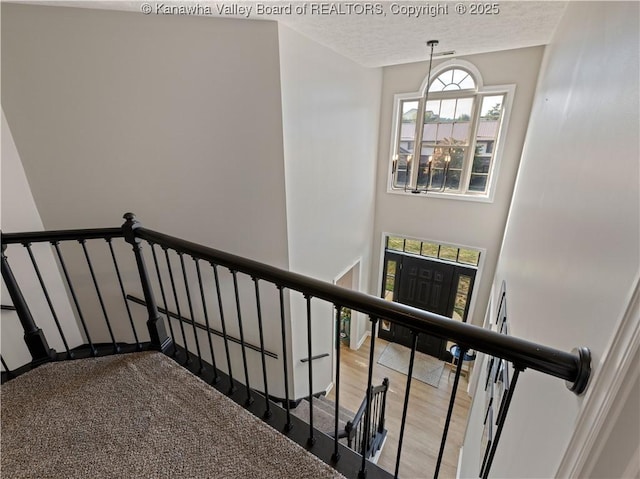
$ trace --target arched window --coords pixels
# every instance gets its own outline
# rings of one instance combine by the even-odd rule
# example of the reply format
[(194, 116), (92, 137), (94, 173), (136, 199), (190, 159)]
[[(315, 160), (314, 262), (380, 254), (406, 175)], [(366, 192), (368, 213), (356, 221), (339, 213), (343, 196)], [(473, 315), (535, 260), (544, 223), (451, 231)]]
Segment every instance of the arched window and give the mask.
[(434, 80), (430, 82), (429, 88), (429, 92), (453, 91), (466, 90), (476, 90), (476, 83), (471, 73), (465, 70), (458, 68), (451, 68), (437, 76)]
[(459, 195), (489, 196), (491, 182), (508, 93), (513, 91), (513, 87), (484, 88), (479, 74), (474, 66), (463, 61), (437, 69), (418, 95), (396, 95), (396, 105), (395, 138), (392, 155), (392, 173), (391, 186), (392, 190), (416, 193), (443, 193)]

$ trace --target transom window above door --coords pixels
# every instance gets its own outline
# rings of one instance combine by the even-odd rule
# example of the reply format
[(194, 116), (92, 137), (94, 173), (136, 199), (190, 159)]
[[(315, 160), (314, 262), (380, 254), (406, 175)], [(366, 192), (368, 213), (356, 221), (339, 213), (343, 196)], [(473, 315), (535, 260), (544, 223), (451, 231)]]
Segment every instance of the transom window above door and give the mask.
[(465, 265), (478, 266), (480, 258), (480, 251), (468, 248), (464, 248), (431, 242), (424, 241), (394, 236), (386, 236), (385, 250), (395, 251), (424, 256), (430, 258), (436, 258), (442, 260), (458, 263)]
[(390, 166), (390, 191), (400, 193), (458, 197), (462, 198), (491, 199), (500, 157), (500, 153), (514, 86), (484, 87), (478, 70), (468, 62), (458, 61), (454, 63), (449, 62), (435, 71), (419, 93), (395, 95), (392, 148)]

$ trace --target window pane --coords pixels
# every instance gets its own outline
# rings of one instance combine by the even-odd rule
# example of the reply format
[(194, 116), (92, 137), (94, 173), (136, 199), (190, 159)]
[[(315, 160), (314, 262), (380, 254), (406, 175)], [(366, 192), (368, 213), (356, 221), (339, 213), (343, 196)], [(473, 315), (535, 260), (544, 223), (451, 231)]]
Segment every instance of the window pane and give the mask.
[(456, 148), (451, 148), (449, 151), (450, 158), (449, 167), (451, 169), (462, 169), (465, 153), (467, 148), (458, 147)]
[(460, 188), (461, 170), (456, 170), (449, 169), (446, 175), (445, 190), (457, 190)]
[(453, 99), (447, 100), (441, 100), (440, 117), (440, 122), (450, 122), (454, 121), (457, 100)]
[(470, 133), (470, 120), (473, 103), (473, 98), (462, 98), (464, 99), (431, 100), (426, 103), (422, 140), (428, 142), (443, 142), (446, 144), (468, 144)]
[(471, 112), (473, 104), (473, 98), (464, 98), (462, 99), (458, 99), (457, 101), (455, 117), (456, 121), (470, 121), (471, 116)]
[(412, 155), (399, 155), (398, 159), (394, 161), (394, 187), (403, 187), (407, 185), (410, 179), (411, 173), (411, 161)]
[(464, 89), (473, 89), (476, 87), (475, 82), (471, 75), (466, 71), (459, 69), (452, 69), (446, 71), (441, 74), (434, 80), (429, 88), (430, 92), (450, 91)]
[[(430, 167), (427, 163), (426, 172), (423, 171), (420, 178), (420, 186), (424, 186), (428, 185), (431, 190), (437, 190), (446, 188), (448, 190), (459, 190), (461, 186), (462, 169), (464, 162), (464, 158), (467, 148), (463, 147), (451, 147), (437, 146), (433, 148), (432, 161)], [(430, 183), (423, 179), (423, 176), (430, 177)]]
[(417, 188), (423, 188), (427, 186), (429, 178), (429, 161), (433, 154), (434, 148), (423, 144), (422, 149), (422, 154), (420, 158), (419, 171), (418, 169)]
[[(430, 190), (440, 190), (444, 189), (451, 190), (459, 190), (461, 185), (462, 169), (464, 161), (464, 156), (467, 149), (463, 147), (434, 147), (432, 155), (432, 163), (426, 165), (426, 171), (423, 171), (419, 180), (419, 186), (423, 187), (428, 185)], [(431, 177), (429, 183), (424, 177)]]
[(420, 254), (420, 250), (421, 242), (416, 240), (411, 240), (407, 239), (406, 242), (405, 248), (405, 252), (410, 253), (416, 254)]
[(421, 253), (423, 256), (427, 256), (436, 258), (438, 255), (438, 244), (423, 242), (422, 245), (422, 249)]
[(443, 188), (444, 173), (444, 169), (440, 168), (432, 168), (431, 171), (430, 185), (430, 189), (434, 189), (435, 190)]
[(478, 251), (460, 248), (458, 256), (458, 262), (467, 264), (476, 265), (477, 267), (479, 260), (480, 252)]
[(468, 300), (470, 295), (471, 277), (464, 275), (460, 275), (458, 281), (455, 301), (454, 306), (453, 318), (463, 322)]
[(451, 152), (451, 148), (439, 146), (434, 148), (433, 152), (433, 156), (432, 167), (437, 168), (444, 168), (446, 164), (450, 161)]
[(460, 123), (454, 123), (452, 132), (452, 136), (455, 141), (459, 143), (468, 144), (470, 123), (468, 122), (462, 122)]
[(442, 91), (446, 84), (439, 78), (436, 78), (432, 83), (429, 88), (428, 92), (438, 92)]
[(458, 84), (465, 79), (469, 75), (466, 71), (462, 70), (454, 69), (453, 72), (453, 82), (457, 83)]
[(502, 110), (502, 106), (504, 95), (497, 96), (490, 96), (484, 97), (481, 110), (481, 114), (480, 116), (481, 120), (499, 120), (501, 115)]
[(486, 191), (488, 175), (476, 174), (472, 174), (470, 180), (469, 191), (478, 192), (484, 192)]
[(489, 174), (490, 172), (498, 133), (503, 112), (504, 95), (493, 95), (483, 97), (480, 112), (480, 119), (478, 126), (476, 137), (476, 147), (473, 160), (469, 185), (469, 191), (479, 193), (487, 192)]
[(491, 158), (490, 156), (478, 156), (478, 155), (474, 157), (472, 168), (472, 173), (482, 173), (487, 174), (489, 171), (490, 162)]
[(444, 141), (452, 137), (453, 123), (439, 123), (438, 126), (437, 135), (436, 140), (440, 142)]
[[(401, 145), (404, 143), (415, 142), (416, 124), (418, 109), (418, 101), (402, 101), (401, 108), (402, 114), (401, 119), (400, 138), (399, 140)], [(412, 153), (414, 149), (405, 149), (399, 148), (397, 154), (407, 153)]]
[(400, 131), (393, 164), (393, 187), (404, 187), (408, 184), (411, 174), (411, 161), (415, 148), (415, 142), (418, 108), (419, 104), (418, 100), (401, 101), (400, 112)]
[(396, 261), (387, 261), (387, 268), (385, 282), (385, 286), (384, 299), (391, 301), (393, 301), (393, 295), (395, 283), (396, 271)]
[(438, 130), (438, 125), (439, 124), (431, 122), (433, 123), (428, 123), (424, 125), (423, 132), (423, 140), (426, 141), (435, 142), (436, 138), (437, 128)]
[(454, 247), (447, 246), (441, 245), (440, 247), (439, 258), (452, 261), (456, 261), (458, 250), (458, 248)]
[(474, 82), (473, 78), (469, 75), (459, 83), (460, 88), (463, 89), (475, 89), (476, 87), (475, 80)]
[(388, 237), (387, 240), (387, 248), (391, 250), (402, 251), (404, 250), (404, 239), (399, 237)]
[(424, 121), (425, 123), (436, 122), (438, 121), (440, 114), (440, 106), (441, 102), (438, 100), (428, 100), (425, 106), (425, 116)]

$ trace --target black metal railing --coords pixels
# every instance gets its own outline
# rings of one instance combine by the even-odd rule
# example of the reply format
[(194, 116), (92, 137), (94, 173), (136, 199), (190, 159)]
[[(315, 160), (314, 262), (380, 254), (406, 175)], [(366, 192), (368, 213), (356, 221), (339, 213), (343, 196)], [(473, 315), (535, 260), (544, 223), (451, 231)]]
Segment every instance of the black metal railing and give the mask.
[[(470, 349), (510, 362), (514, 375), (497, 433), (497, 438), (503, 425), (518, 374), (528, 368), (565, 380), (573, 393), (580, 394), (585, 390), (590, 374), (590, 354), (587, 347), (568, 353), (365, 294), (144, 228), (129, 212), (122, 228), (2, 234), (2, 276), (25, 333), (25, 341), (32, 358), (29, 368), (47, 361), (152, 348), (170, 355), (273, 425), (348, 476), (386, 477), (387, 473), (367, 461), (367, 454), (383, 424), (385, 401), (378, 400), (379, 392), (372, 384), (378, 322), (383, 320), (409, 328), (413, 337), (396, 457), (395, 478), (399, 473), (418, 335), (427, 334), (454, 342), (460, 347), (460, 358)], [(335, 427), (332, 439), (315, 431), (312, 413), (307, 434), (291, 414), (291, 404), (300, 398), (292, 396), (291, 322), (298, 322), (306, 328), (306, 358), (315, 358), (312, 325), (324, 322), (322, 317), (313, 317), (313, 304), (328, 303), (335, 311), (334, 320), (323, 326), (335, 335), (332, 339), (335, 349)], [(371, 332), (365, 403), (357, 429), (361, 431), (360, 458), (353, 459), (339, 442), (339, 416), (341, 384), (340, 319), (344, 308), (369, 316)], [(22, 246), (26, 250), (65, 351), (59, 355), (49, 344), (34, 318), (9, 264), (7, 249), (11, 245)], [(84, 342), (79, 348), (70, 345), (31, 246), (35, 243), (50, 243)], [(458, 361), (434, 472), (437, 478), (441, 466), (464, 361)], [(75, 243), (84, 262), (82, 296), (77, 293), (78, 281), (66, 262), (61, 243)], [(141, 288), (143, 299), (137, 299), (146, 309), (146, 332), (140, 332), (128, 303), (135, 295), (126, 293), (135, 273), (135, 289)], [(111, 266), (111, 287), (100, 283), (107, 275), (102, 264), (99, 272), (91, 258), (89, 243), (105, 243)], [(96, 303), (105, 342), (96, 342), (93, 338), (96, 323), (85, 314), (81, 301), (90, 293)], [(134, 250), (135, 269), (129, 255), (126, 275), (113, 244), (125, 242)], [(306, 312), (304, 319), (289, 316), (289, 299), (298, 293), (305, 300)], [(315, 359), (307, 362), (308, 398), (312, 412)], [(249, 361), (257, 361), (259, 352), (260, 378), (250, 377)], [(265, 334), (267, 322), (271, 333), (279, 331), (279, 344), (272, 338), (267, 348)], [(129, 318), (124, 321), (110, 312), (116, 302)], [(119, 340), (124, 322), (130, 329), (126, 340)], [(282, 408), (273, 405), (273, 397), (281, 402)], [(491, 466), (490, 461), (483, 469), (485, 477)], [(271, 307), (267, 311), (265, 299), (268, 294)], [(238, 379), (238, 362), (243, 372)], [(147, 266), (149, 259), (154, 264), (150, 270)], [(22, 371), (14, 368), (12, 374)]]
[[(386, 400), (389, 387), (389, 382), (388, 378), (384, 378), (383, 383), (377, 386), (373, 386), (363, 400), (353, 419), (346, 423), (344, 436), (347, 440), (348, 446), (349, 447), (359, 452), (367, 459), (373, 458), (381, 448), (388, 433), (385, 427)], [(368, 407), (369, 401), (371, 397), (371, 407)]]

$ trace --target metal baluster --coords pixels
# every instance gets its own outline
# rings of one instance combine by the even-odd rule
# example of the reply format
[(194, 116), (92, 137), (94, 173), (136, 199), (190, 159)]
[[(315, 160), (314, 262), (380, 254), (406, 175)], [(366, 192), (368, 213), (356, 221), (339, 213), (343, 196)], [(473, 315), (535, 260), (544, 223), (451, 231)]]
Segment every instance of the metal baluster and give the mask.
[(176, 288), (175, 281), (170, 260), (168, 252), (168, 248), (163, 246), (163, 248), (167, 265), (176, 308), (176, 312), (179, 319), (178, 319), (184, 346), (186, 358), (184, 364), (188, 364), (191, 362), (191, 358), (189, 356), (189, 352), (186, 337), (179, 301)]
[(6, 363), (3, 357), (0, 354), (0, 361), (6, 373), (8, 378), (12, 378), (15, 377), (15, 376), (9, 368)]
[(31, 248), (31, 243), (24, 243), (23, 245), (27, 250), (31, 261), (40, 284), (49, 308), (64, 345), (68, 359), (74, 359), (74, 354), (70, 350), (68, 344), (57, 315), (49, 294), (45, 284), (36, 260)]
[(189, 311), (191, 317), (191, 321), (193, 328), (194, 337), (195, 341), (197, 354), (199, 362), (199, 371), (200, 375), (205, 369), (202, 359), (198, 336), (196, 327), (195, 322), (195, 317), (193, 307), (187, 275), (184, 260), (184, 254), (180, 252), (178, 254), (180, 261), (184, 282)]
[(232, 368), (230, 357), (229, 347), (226, 329), (226, 325), (224, 315), (224, 311), (217, 267), (214, 263), (210, 263), (213, 269), (218, 303), (219, 307), (220, 316), (226, 355), (230, 385), (228, 392), (229, 395), (233, 394), (236, 390), (233, 377)]
[(368, 450), (372, 447), (373, 443), (373, 439), (375, 436), (376, 426), (376, 422), (378, 411), (378, 396), (375, 392), (375, 388), (376, 387), (372, 386), (372, 395), (373, 399), (372, 410), (369, 427), (369, 439)]
[(102, 296), (99, 287), (86, 245), (86, 240), (82, 239), (77, 241), (82, 245), (82, 247), (96, 292), (101, 308), (108, 330), (109, 334), (111, 338), (115, 353), (119, 353), (121, 349), (117, 344), (115, 339)]
[(109, 248), (114, 266), (124, 303), (128, 316), (132, 329), (136, 344), (136, 350), (141, 351), (142, 349), (133, 320), (132, 315), (128, 302), (126, 298), (126, 294), (121, 276), (120, 271), (115, 254), (112, 243), (112, 237), (105, 238)]
[(175, 340), (174, 330), (173, 329), (170, 316), (168, 313), (168, 305), (159, 266), (159, 264), (153, 243), (148, 242), (151, 250), (157, 277), (160, 289), (162, 299), (163, 303), (163, 308), (166, 313), (166, 317), (170, 332), (173, 346), (172, 358), (177, 355), (177, 344)]
[(236, 307), (239, 328), (240, 342), (242, 355), (247, 393), (246, 405), (252, 404), (254, 400), (252, 396), (248, 371), (246, 352), (243, 329), (242, 316), (241, 309), (236, 271), (230, 269), (231, 274), (232, 273)]
[(403, 440), (406, 421), (412, 378), (413, 369), (414, 367), (415, 355), (417, 347), (418, 335), (416, 332), (412, 331), (412, 343), (409, 366), (407, 374), (407, 380), (404, 401), (401, 423), (400, 433), (394, 477), (396, 479), (398, 478), (399, 469), (403, 444)]
[(523, 369), (514, 365), (514, 374), (505, 400), (504, 401), (504, 412), (501, 413), (499, 417), (495, 436), (492, 443), (492, 447), (483, 470), (482, 479), (487, 479), (496, 452), (499, 439), (506, 419), (506, 415), (511, 402), (519, 374)]
[[(339, 436), (339, 411), (340, 389), (340, 367), (341, 363), (340, 354), (341, 350), (340, 331), (341, 313), (342, 307), (338, 305), (335, 305), (336, 310), (335, 323), (335, 337), (336, 359), (336, 383), (335, 402), (334, 425), (334, 451), (332, 455), (332, 460), (336, 462), (340, 459), (340, 455), (338, 451)], [(351, 441), (349, 438), (349, 447), (351, 447)]]
[(289, 395), (288, 369), (286, 331), (286, 325), (284, 301), (284, 295), (283, 286), (277, 285), (279, 291), (281, 326), (282, 340), (283, 360), (285, 395), (286, 421), (285, 431), (290, 431), (293, 426), (291, 422), (290, 404)]
[(212, 340), (212, 335), (210, 331), (211, 330), (204, 291), (202, 279), (201, 272), (199, 265), (199, 259), (193, 258), (195, 263), (199, 286), (203, 308), (204, 318), (205, 316), (205, 322), (207, 329), (207, 334), (212, 362), (213, 370), (213, 376), (212, 383), (217, 384), (220, 380), (214, 354)]
[(98, 351), (93, 344), (85, 321), (74, 289), (65, 263), (59, 247), (59, 241), (55, 241), (51, 243), (54, 247), (67, 284), (79, 318), (89, 345), (92, 356), (98, 356)]
[(379, 394), (376, 394), (374, 401), (374, 414), (372, 415), (371, 426), (370, 432), (371, 444), (373, 444), (373, 439), (377, 432), (377, 424), (379, 416), (380, 398)]
[(313, 373), (312, 334), (311, 327), (312, 329), (311, 316), (311, 296), (305, 294), (307, 319), (307, 344), (309, 361), (308, 362), (309, 392), (309, 416), (310, 420), (309, 429), (309, 437), (306, 443), (310, 446), (314, 445), (316, 440), (314, 436), (313, 419)]
[(266, 360), (264, 344), (262, 315), (261, 310), (261, 302), (260, 298), (258, 278), (252, 277), (254, 282), (255, 288), (259, 334), (262, 367), (266, 409), (263, 416), (266, 420), (271, 417), (272, 413), (270, 406), (268, 387), (266, 364)]
[(442, 437), (441, 444), (434, 474), (434, 479), (438, 478), (440, 468), (446, 443), (446, 440), (451, 419), (456, 395), (462, 368), (464, 356), (469, 349), (465, 346), (460, 345), (459, 353), (459, 357), (454, 380), (453, 389), (451, 395), (446, 419)]
[(371, 412), (371, 404), (372, 400), (371, 396), (372, 390), (372, 382), (374, 362), (375, 343), (376, 335), (376, 329), (378, 318), (374, 317), (370, 317), (371, 323), (371, 337), (369, 361), (369, 365), (367, 387), (367, 404), (365, 412), (366, 416), (364, 436), (365, 438), (363, 444), (361, 469), (358, 473), (358, 478), (362, 479), (366, 478), (366, 449), (369, 433), (369, 420)]

